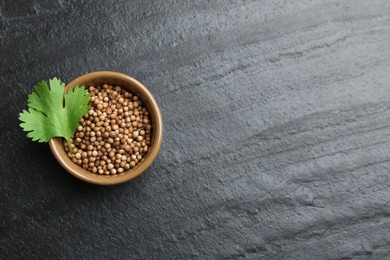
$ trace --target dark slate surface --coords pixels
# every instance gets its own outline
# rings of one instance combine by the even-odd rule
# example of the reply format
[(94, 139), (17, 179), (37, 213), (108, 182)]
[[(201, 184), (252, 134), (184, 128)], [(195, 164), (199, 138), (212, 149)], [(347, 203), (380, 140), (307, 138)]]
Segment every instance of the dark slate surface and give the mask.
[[(1, 118), (0, 133), (0, 259), (232, 259), (390, 259), (390, 1), (347, 0), (343, 1), (128, 1), (2, 1), (0, 5), (0, 114)], [(136, 181), (115, 187), (99, 187), (85, 184), (66, 173), (55, 161), (47, 145), (30, 142), (19, 128), (17, 115), (26, 105), (26, 97), (36, 82), (56, 75), (67, 82), (82, 74), (99, 70), (113, 70), (132, 75), (148, 86), (161, 106), (165, 125), (165, 138), (160, 155), (151, 168)]]

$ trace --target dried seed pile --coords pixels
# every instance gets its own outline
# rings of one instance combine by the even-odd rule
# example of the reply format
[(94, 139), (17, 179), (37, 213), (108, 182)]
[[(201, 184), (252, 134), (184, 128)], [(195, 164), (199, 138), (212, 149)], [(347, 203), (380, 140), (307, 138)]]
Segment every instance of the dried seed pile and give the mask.
[(65, 141), (63, 144), (68, 156), (73, 162), (94, 173), (107, 175), (121, 173), (134, 167), (143, 160), (143, 156), (147, 153), (151, 140), (151, 126), (149, 113), (137, 96), (118, 86), (103, 84), (104, 85), (92, 86), (88, 88), (90, 96), (89, 104), (91, 107), (90, 111), (82, 118), (76, 132), (71, 139), (71, 144), (73, 151), (73, 155), (69, 150)]

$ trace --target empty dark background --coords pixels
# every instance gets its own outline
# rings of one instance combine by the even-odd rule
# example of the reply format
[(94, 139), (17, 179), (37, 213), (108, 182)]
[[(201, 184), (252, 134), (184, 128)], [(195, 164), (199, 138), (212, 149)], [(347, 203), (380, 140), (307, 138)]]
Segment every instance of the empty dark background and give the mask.
[[(21, 1), (1, 0), (0, 8), (0, 259), (7, 259), (258, 259), (390, 259), (390, 1), (347, 0), (343, 1), (158, 1)], [(113, 70), (131, 75), (147, 85), (159, 103), (163, 115), (165, 135), (161, 152), (151, 168), (136, 181), (113, 187), (98, 187), (83, 183), (65, 172), (56, 162), (47, 145), (31, 142), (19, 128), (18, 114), (26, 105), (27, 95), (38, 81), (56, 76), (67, 82), (82, 74), (100, 70)]]

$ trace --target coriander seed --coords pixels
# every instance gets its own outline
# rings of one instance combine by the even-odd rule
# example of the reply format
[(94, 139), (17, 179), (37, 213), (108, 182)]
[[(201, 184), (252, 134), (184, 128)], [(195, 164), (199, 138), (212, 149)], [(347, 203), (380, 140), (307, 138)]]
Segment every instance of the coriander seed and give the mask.
[(152, 128), (149, 116), (150, 114), (137, 95), (129, 92), (120, 86), (114, 86), (107, 84), (101, 85), (89, 86), (90, 102), (89, 100), (90, 109), (86, 115), (82, 118), (75, 134), (71, 138), (71, 144), (74, 154), (70, 153), (66, 142), (63, 143), (65, 150), (72, 161), (77, 164), (93, 173), (110, 175), (119, 174), (136, 166), (143, 158), (149, 149)]

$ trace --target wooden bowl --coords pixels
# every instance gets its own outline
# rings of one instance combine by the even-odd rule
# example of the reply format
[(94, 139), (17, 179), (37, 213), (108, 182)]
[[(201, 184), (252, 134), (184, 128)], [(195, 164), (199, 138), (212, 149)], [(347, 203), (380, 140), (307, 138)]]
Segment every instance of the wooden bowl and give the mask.
[(155, 159), (161, 147), (163, 127), (161, 113), (155, 99), (145, 86), (135, 79), (127, 75), (121, 73), (106, 71), (98, 71), (81, 76), (75, 79), (66, 86), (65, 91), (78, 85), (87, 87), (92, 84), (101, 84), (105, 83), (109, 84), (118, 85), (129, 90), (131, 92), (138, 95), (148, 110), (150, 114), (152, 126), (152, 136), (148, 151), (145, 155), (143, 161), (138, 163), (135, 167), (122, 173), (113, 175), (101, 175), (88, 171), (71, 161), (71, 160), (67, 155), (62, 144), (63, 140), (62, 138), (55, 138), (49, 141), (50, 148), (55, 157), (65, 170), (74, 176), (89, 183), (100, 185), (113, 185), (122, 183), (134, 179), (143, 173), (152, 163)]

